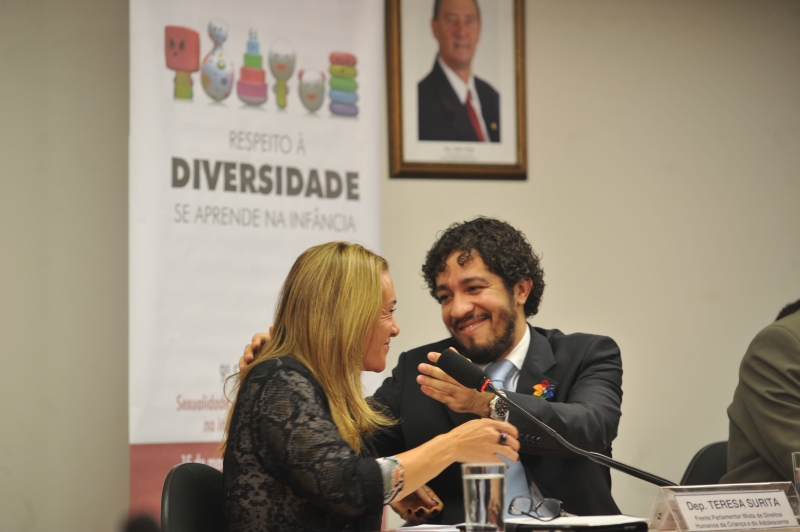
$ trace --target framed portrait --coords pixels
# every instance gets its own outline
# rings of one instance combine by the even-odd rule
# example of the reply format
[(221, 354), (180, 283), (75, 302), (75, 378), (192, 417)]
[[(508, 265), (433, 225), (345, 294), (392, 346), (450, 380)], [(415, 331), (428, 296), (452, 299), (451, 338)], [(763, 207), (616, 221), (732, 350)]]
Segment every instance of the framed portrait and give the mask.
[(416, 177), (470, 179), (504, 179), (523, 180), (527, 178), (526, 149), (524, 33), (524, 0), (386, 0), (386, 14), (390, 163), (390, 176), (395, 178)]

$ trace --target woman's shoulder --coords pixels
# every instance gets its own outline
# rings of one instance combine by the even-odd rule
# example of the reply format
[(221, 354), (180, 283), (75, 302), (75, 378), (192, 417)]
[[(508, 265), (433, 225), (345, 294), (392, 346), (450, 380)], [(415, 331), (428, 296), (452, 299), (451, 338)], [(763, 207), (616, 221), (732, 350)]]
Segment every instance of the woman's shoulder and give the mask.
[(292, 383), (301, 382), (309, 382), (316, 385), (318, 384), (310, 370), (301, 362), (290, 356), (283, 356), (270, 359), (256, 365), (246, 379), (255, 382), (288, 382)]
[(316, 404), (328, 409), (327, 395), (320, 383), (316, 380), (311, 372), (304, 364), (290, 356), (283, 356), (263, 361), (256, 365), (246, 377), (238, 397), (245, 402), (264, 406), (269, 405), (274, 410), (276, 400), (280, 399), (289, 401), (299, 408), (306, 408), (300, 405)]

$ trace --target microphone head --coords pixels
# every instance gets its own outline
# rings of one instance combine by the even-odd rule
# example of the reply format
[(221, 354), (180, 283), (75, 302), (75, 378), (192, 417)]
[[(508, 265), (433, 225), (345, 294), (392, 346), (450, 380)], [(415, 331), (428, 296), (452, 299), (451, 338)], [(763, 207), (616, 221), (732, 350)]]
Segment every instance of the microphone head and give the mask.
[(484, 391), (485, 385), (489, 379), (485, 375), (482, 369), (451, 349), (447, 349), (441, 353), (437, 365), (446, 373), (460, 384), (468, 388)]

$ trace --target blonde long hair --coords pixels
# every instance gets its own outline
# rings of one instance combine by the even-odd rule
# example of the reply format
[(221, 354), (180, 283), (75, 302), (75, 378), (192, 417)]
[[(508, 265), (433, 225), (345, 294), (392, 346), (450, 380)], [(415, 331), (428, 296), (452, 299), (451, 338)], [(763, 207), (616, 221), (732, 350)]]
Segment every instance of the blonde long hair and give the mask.
[[(252, 363), (240, 373), (235, 388), (238, 397), (238, 389), (248, 373), (260, 363), (283, 356), (293, 357), (308, 368), (326, 393), (334, 422), (342, 438), (358, 453), (361, 447), (361, 435), (371, 434), (380, 427), (395, 423), (380, 410), (371, 406), (362, 394), (361, 374), (368, 335), (380, 314), (383, 298), (382, 275), (389, 270), (386, 260), (359, 245), (345, 242), (331, 242), (309, 248), (298, 257), (284, 283), (277, 306), (271, 340), (265, 345)], [(224, 452), (236, 403), (235, 398), (228, 414), (227, 425), (220, 452)]]

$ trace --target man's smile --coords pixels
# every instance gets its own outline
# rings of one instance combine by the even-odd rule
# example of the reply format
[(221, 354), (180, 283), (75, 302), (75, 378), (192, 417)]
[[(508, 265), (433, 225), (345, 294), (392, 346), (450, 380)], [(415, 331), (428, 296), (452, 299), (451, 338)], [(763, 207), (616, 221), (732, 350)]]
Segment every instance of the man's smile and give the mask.
[(476, 316), (477, 315), (471, 315), (459, 320), (455, 323), (455, 329), (460, 333), (468, 334), (474, 331), (489, 320), (492, 317), (487, 313)]

